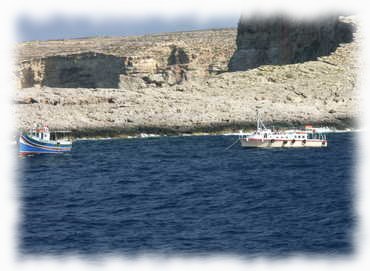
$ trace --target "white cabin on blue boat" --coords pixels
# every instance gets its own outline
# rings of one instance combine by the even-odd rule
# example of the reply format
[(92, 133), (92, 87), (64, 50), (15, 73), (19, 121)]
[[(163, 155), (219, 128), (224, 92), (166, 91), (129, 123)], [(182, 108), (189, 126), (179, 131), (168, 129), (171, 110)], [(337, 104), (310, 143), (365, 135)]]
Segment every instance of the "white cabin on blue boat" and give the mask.
[(47, 126), (36, 126), (27, 133), (21, 133), (19, 141), (19, 153), (21, 154), (60, 153), (67, 152), (71, 151), (72, 146), (71, 131), (50, 131)]

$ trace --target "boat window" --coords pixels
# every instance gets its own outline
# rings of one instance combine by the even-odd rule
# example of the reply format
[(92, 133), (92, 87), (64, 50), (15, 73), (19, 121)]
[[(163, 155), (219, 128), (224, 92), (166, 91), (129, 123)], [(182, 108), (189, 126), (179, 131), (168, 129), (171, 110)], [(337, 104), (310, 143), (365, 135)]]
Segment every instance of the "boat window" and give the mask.
[(41, 133), (41, 139), (43, 139), (43, 133)]
[(267, 138), (267, 133), (264, 133), (264, 138)]

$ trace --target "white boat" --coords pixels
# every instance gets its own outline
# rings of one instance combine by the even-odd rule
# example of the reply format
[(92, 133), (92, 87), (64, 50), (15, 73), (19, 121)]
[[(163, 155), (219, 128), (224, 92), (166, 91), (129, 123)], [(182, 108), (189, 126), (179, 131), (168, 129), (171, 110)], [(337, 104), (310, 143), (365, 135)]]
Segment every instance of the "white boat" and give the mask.
[(242, 147), (327, 147), (328, 143), (325, 134), (317, 133), (313, 131), (305, 130), (300, 130), (296, 129), (283, 131), (267, 129), (260, 118), (259, 112), (257, 110), (257, 128), (255, 132), (251, 134), (247, 135), (243, 135), (239, 137)]

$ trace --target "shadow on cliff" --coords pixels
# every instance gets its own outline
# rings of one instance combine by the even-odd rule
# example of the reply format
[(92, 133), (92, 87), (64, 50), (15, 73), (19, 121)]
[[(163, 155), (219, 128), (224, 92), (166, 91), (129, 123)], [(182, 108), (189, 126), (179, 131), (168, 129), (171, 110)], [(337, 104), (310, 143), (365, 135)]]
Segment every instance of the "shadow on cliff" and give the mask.
[(120, 76), (124, 68), (122, 59), (116, 56), (107, 54), (92, 52), (84, 52), (68, 55), (59, 55), (44, 57), (34, 61), (29, 61), (21, 72), (21, 87), (23, 88), (32, 87), (36, 85), (59, 88), (119, 88)]
[(232, 56), (228, 65), (229, 71), (241, 71), (255, 68), (262, 65), (279, 65), (301, 63), (306, 61), (315, 60), (319, 57), (328, 55), (333, 52), (343, 43), (349, 43), (353, 41), (355, 29), (354, 25), (345, 21), (338, 16), (330, 16), (307, 20), (299, 20), (285, 17), (287, 16), (278, 15), (273, 17), (254, 16), (250, 17), (242, 16), (239, 21), (237, 37), (236, 41), (237, 45), (237, 49)]
[(119, 76), (123, 68), (122, 60), (118, 57), (100, 53), (88, 52), (86, 53), (75, 54), (64, 56), (53, 56), (45, 59), (45, 74), (43, 80), (42, 85), (51, 87), (68, 88), (119, 88)]

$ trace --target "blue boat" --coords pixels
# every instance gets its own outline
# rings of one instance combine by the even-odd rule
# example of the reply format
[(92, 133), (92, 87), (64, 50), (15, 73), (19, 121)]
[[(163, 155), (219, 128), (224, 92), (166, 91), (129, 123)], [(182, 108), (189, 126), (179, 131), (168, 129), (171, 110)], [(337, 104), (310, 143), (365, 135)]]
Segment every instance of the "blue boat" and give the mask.
[(48, 126), (42, 127), (36, 127), (32, 129), (27, 133), (21, 133), (19, 140), (19, 154), (22, 155), (32, 154), (51, 153), (62, 153), (71, 151), (72, 148), (71, 131), (56, 131), (50, 132)]

